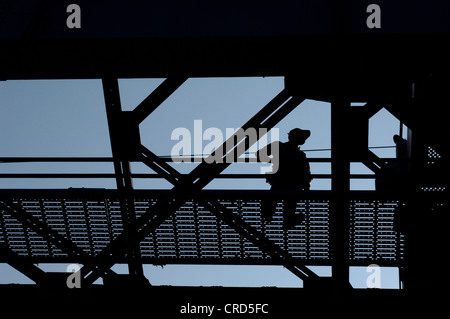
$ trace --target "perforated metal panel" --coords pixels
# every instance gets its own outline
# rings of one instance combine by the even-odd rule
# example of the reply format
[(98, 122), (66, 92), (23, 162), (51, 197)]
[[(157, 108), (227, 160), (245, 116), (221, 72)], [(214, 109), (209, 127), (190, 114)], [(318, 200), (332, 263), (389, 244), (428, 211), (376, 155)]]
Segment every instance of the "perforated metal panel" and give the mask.
[[(141, 242), (141, 251), (143, 262), (150, 263), (216, 263), (269, 264), (274, 263), (269, 256), (195, 201), (191, 200), (184, 204)], [(94, 199), (86, 199), (60, 194), (46, 198), (14, 197), (13, 202), (21, 207), (24, 211), (74, 243), (90, 256), (95, 256), (123, 231), (119, 200), (113, 196)], [(287, 250), (292, 257), (310, 264), (330, 264), (329, 227), (329, 201), (326, 193), (312, 199), (301, 199), (297, 204), (297, 214), (305, 214), (305, 222), (289, 231), (283, 231), (282, 202), (278, 203), (273, 219), (270, 223), (260, 216), (260, 199), (247, 196), (243, 199), (226, 197), (218, 198), (222, 205), (283, 249)], [(398, 204), (397, 200), (384, 200), (364, 199), (359, 196), (357, 200), (351, 200), (349, 243), (350, 241), (350, 262), (354, 264), (373, 262), (380, 264), (395, 264), (403, 257), (404, 237), (393, 230), (394, 212)], [(19, 256), (28, 257), (37, 262), (62, 262), (69, 259), (68, 255), (15, 219), (5, 209), (0, 216), (0, 240)], [(158, 196), (147, 195), (135, 197), (136, 214), (138, 219), (153, 205), (158, 201)]]
[(379, 201), (379, 200), (366, 201), (362, 200), (352, 200), (351, 230), (350, 243), (351, 247), (350, 252), (351, 254), (350, 259), (355, 261), (362, 260), (394, 260), (403, 255), (404, 237), (393, 229), (394, 219), (394, 213), (399, 202), (392, 200)]

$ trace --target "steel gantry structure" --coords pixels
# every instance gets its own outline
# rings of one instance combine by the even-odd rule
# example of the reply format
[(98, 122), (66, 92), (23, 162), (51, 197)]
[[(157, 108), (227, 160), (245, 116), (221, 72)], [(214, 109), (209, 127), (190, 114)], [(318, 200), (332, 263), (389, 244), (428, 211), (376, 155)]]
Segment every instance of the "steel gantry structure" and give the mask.
[[(34, 264), (41, 262), (75, 262), (83, 265), (80, 271), (83, 287), (90, 287), (100, 276), (108, 287), (149, 287), (142, 265), (171, 263), (272, 264), (282, 265), (300, 278), (311, 291), (349, 291), (349, 266), (375, 264), (400, 267), (404, 287), (412, 291), (436, 290), (439, 279), (427, 269), (428, 260), (423, 252), (438, 255), (446, 244), (444, 227), (448, 208), (448, 157), (445, 111), (449, 64), (447, 60), (450, 25), (445, 16), (450, 8), (437, 0), (425, 5), (419, 1), (379, 2), (383, 17), (381, 29), (367, 27), (367, 1), (299, 1), (295, 3), (281, 1), (275, 5), (234, 2), (223, 5), (198, 1), (194, 4), (128, 1), (111, 1), (102, 5), (80, 0), (81, 28), (71, 28), (67, 22), (69, 1), (0, 2), (0, 22), (1, 60), (7, 61), (0, 71), (1, 80), (34, 79), (94, 78), (102, 80), (112, 153), (111, 158), (1, 158), (2, 162), (29, 161), (104, 161), (114, 163), (114, 173), (95, 176), (116, 178), (117, 190), (0, 190), (0, 261), (7, 263), (43, 287), (65, 287), (67, 274), (46, 273)], [(258, 176), (227, 176), (221, 173), (231, 164), (226, 161), (204, 161), (188, 174), (181, 173), (141, 143), (139, 125), (190, 77), (269, 76), (284, 76), (285, 88), (240, 127), (245, 130), (250, 128), (270, 130), (306, 99), (331, 102), (331, 191), (313, 191), (301, 194), (274, 194), (264, 191), (204, 191), (205, 186), (218, 177), (262, 178)], [(409, 128), (408, 157), (389, 160), (377, 157), (368, 147), (368, 120), (384, 106)], [(305, 214), (306, 222), (293, 230), (283, 231), (280, 210), (271, 225), (260, 216), (261, 199), (270, 196), (280, 200), (290, 197), (298, 198), (297, 211)], [(118, 78), (164, 77), (164, 81), (132, 111), (122, 111)], [(378, 187), (374, 192), (350, 191), (350, 162), (361, 162), (373, 171)], [(235, 134), (220, 147), (222, 159), (232, 154), (237, 158), (251, 147), (248, 136)], [(172, 186), (172, 190), (133, 190), (133, 180), (137, 177), (154, 177), (166, 179)], [(332, 277), (320, 278), (307, 265), (332, 265)], [(130, 162), (142, 162), (156, 174), (132, 174)], [(39, 177), (75, 177), (68, 174), (48, 175), (0, 174), (2, 178)], [(128, 263), (129, 275), (118, 275), (111, 268), (118, 263)], [(395, 17), (407, 5), (411, 16), (402, 16), (400, 25)], [(354, 107), (351, 102), (363, 102), (364, 106)], [(398, 170), (399, 164), (407, 168), (407, 173)]]

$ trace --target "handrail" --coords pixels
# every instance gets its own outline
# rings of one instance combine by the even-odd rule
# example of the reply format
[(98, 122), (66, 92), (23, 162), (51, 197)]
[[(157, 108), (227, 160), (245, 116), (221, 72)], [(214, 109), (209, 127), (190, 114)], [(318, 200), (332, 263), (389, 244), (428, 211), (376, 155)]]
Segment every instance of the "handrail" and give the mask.
[[(111, 163), (115, 161), (112, 157), (0, 157), (0, 164), (15, 163)], [(98, 178), (107, 179), (116, 177), (115, 173), (1, 173), (0, 178), (45, 178), (82, 178)], [(216, 177), (218, 179), (262, 179), (266, 178), (266, 174), (247, 174), (238, 173), (234, 174), (221, 174)], [(152, 173), (132, 173), (131, 178), (144, 179), (146, 178), (153, 179), (163, 178), (162, 176)], [(376, 174), (351, 174), (350, 179), (372, 179), (376, 178)], [(331, 158), (308, 158), (309, 163), (331, 163)], [(385, 158), (380, 159), (386, 163), (393, 162), (409, 162), (411, 159)], [(317, 179), (331, 179), (333, 174), (312, 174), (312, 178)], [(177, 158), (170, 158), (160, 157), (160, 159), (166, 162), (172, 162), (176, 159), (181, 159), (181, 157)], [(202, 158), (188, 158), (184, 157), (183, 159), (187, 159), (202, 160)], [(258, 163), (252, 160), (244, 163)], [(139, 162), (139, 160), (131, 160), (131, 162)], [(200, 163), (199, 162), (186, 162), (189, 163)], [(183, 176), (188, 174), (180, 174)]]
[[(111, 157), (0, 157), (0, 163), (16, 163), (49, 162), (47, 163), (56, 162), (104, 162), (102, 163), (114, 162), (114, 159)], [(204, 158), (196, 157), (158, 157), (162, 160), (166, 162), (172, 162), (176, 159), (177, 161), (182, 159), (186, 160), (190, 159), (195, 160), (201, 160)], [(411, 161), (410, 159), (398, 158), (379, 158), (382, 160), (388, 162), (407, 162)], [(322, 158), (308, 158), (308, 161), (312, 163), (317, 162), (321, 162), (330, 163), (332, 158)], [(256, 162), (252, 157), (252, 161), (244, 162), (247, 163), (265, 163), (263, 162)], [(138, 160), (134, 159), (129, 162), (141, 162)], [(201, 161), (199, 161), (185, 162), (188, 163), (197, 163)], [(239, 163), (245, 163), (243, 162), (236, 162)]]
[[(30, 179), (39, 178), (81, 178), (79, 179), (88, 178), (114, 178), (117, 176), (112, 173), (1, 173), (0, 178), (32, 178)], [(221, 174), (216, 176), (215, 178), (220, 179), (265, 179), (267, 175), (263, 174), (241, 174), (237, 173), (235, 174)], [(153, 179), (164, 178), (163, 176), (157, 174), (149, 173), (132, 173), (131, 176), (133, 178), (140, 178), (142, 179), (149, 178)], [(352, 179), (371, 179), (376, 178), (376, 174), (351, 174), (350, 177)], [(328, 179), (332, 178), (332, 174), (312, 174), (312, 179)], [(181, 176), (188, 176), (188, 174), (181, 174)]]

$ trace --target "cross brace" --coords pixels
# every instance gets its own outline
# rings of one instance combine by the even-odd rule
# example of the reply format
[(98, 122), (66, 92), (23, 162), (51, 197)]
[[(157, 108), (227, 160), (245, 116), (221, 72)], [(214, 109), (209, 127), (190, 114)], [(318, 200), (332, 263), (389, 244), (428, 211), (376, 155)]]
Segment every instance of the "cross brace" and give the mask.
[(45, 279), (45, 272), (40, 269), (34, 265), (31, 261), (21, 259), (4, 243), (0, 243), (0, 255), (5, 256), (9, 265), (19, 271), (38, 284), (43, 283)]
[[(0, 209), (5, 212), (6, 212), (23, 225), (44, 238), (48, 242), (54, 245), (70, 256), (87, 266), (94, 273), (110, 275), (115, 275), (114, 271), (107, 267), (103, 267), (101, 263), (93, 263), (92, 256), (85, 252), (70, 240), (61, 235), (50, 227), (45, 223), (40, 221), (39, 220), (23, 210), (20, 206), (9, 201), (0, 202)], [(26, 266), (24, 275), (31, 272), (34, 277), (39, 273), (27, 266)]]
[[(99, 261), (103, 260), (103, 266), (110, 267), (115, 263), (107, 257), (126, 254), (126, 248), (124, 244), (129, 236), (133, 236), (137, 242), (142, 241), (163, 222), (173, 214), (192, 195), (197, 194), (218, 175), (231, 164), (224, 160), (230, 152), (236, 152), (237, 158), (250, 147), (247, 136), (234, 135), (221, 145), (222, 162), (209, 164), (205, 162), (201, 163), (188, 176), (183, 176), (164, 161), (143, 146), (138, 144), (138, 151), (141, 161), (161, 175), (174, 186), (171, 191), (172, 201), (161, 200), (148, 209), (135, 223), (134, 231), (126, 229), (101, 252), (96, 257)], [(208, 201), (204, 204), (220, 219), (227, 222), (241, 234), (275, 258), (282, 261), (285, 266), (302, 279), (317, 276), (304, 265), (295, 265), (290, 255), (236, 216), (231, 214), (217, 202)], [(292, 96), (285, 90), (283, 90), (241, 127), (244, 131), (250, 128), (255, 128), (257, 132), (259, 128), (266, 128), (268, 132), (273, 127), (303, 101), (302, 97)], [(103, 81), (105, 92), (113, 92), (118, 96), (118, 86), (112, 81)], [(150, 106), (146, 113), (155, 109), (162, 101), (159, 94), (156, 102), (152, 102), (151, 94), (144, 102)], [(92, 272), (85, 277), (85, 283), (93, 283), (101, 274)], [(138, 107), (133, 112), (137, 111), (138, 117), (143, 115), (142, 107)], [(162, 85), (173, 83), (181, 85), (180, 81), (170, 81), (166, 80)], [(82, 274), (87, 274), (86, 270), (90, 270), (88, 264), (82, 268)], [(237, 147), (241, 143), (245, 143), (245, 147)]]

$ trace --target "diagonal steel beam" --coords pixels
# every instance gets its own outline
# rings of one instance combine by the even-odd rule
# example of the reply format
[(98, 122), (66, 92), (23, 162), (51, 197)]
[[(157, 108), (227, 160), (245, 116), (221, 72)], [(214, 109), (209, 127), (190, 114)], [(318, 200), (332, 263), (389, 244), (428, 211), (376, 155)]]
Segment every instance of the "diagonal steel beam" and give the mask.
[[(234, 229), (241, 235), (249, 240), (264, 252), (269, 254), (275, 261), (279, 261), (289, 270), (303, 280), (317, 277), (317, 275), (305, 266), (297, 263), (288, 252), (282, 249), (277, 245), (265, 237), (252, 227), (231, 212), (219, 202), (214, 200), (203, 200), (201, 203), (215, 215)], [(141, 241), (145, 239), (149, 233), (153, 231), (181, 206), (185, 203), (188, 197), (177, 197), (172, 201), (168, 202), (160, 202), (151, 207), (148, 213), (154, 213), (152, 219), (143, 227), (138, 231), (137, 238)], [(121, 237), (126, 237), (127, 233), (123, 232), (111, 246), (113, 254), (117, 254), (121, 246)], [(84, 279), (88, 283), (92, 283), (98, 279), (99, 273), (92, 273)], [(108, 259), (105, 266), (112, 267), (114, 263), (113, 259)], [(164, 207), (165, 214), (158, 213)]]
[(365, 155), (365, 159), (361, 162), (365, 165), (370, 169), (378, 176), (388, 177), (391, 176), (397, 176), (396, 172), (392, 167), (387, 164), (380, 158), (370, 150), (367, 150)]
[[(284, 90), (277, 96), (241, 128), (245, 131), (249, 128), (254, 128), (257, 130), (261, 128), (266, 128), (268, 132), (271, 129), (300, 104), (306, 99), (302, 97), (294, 97), (290, 98), (288, 94)], [(242, 155), (252, 145), (247, 145), (243, 148), (239, 148), (238, 145), (244, 141), (242, 139), (235, 142), (236, 134), (234, 134), (221, 146), (223, 155), (221, 163), (216, 163), (210, 164), (202, 163), (199, 165), (190, 173), (188, 178), (193, 182), (195, 190), (199, 190), (204, 188), (208, 184), (219, 174), (228, 167), (232, 163), (228, 163), (226, 159), (228, 154), (237, 150), (236, 155), (238, 157)]]
[(133, 114), (137, 122), (140, 123), (144, 120), (161, 104), (173, 93), (187, 80), (187, 77), (169, 77), (162, 83), (134, 109)]
[(20, 257), (14, 252), (4, 243), (0, 243), (0, 254), (5, 261), (12, 267), (26, 276), (32, 280), (37, 284), (40, 284), (44, 282), (46, 273), (42, 270), (36, 266), (29, 260)]
[[(305, 99), (303, 98), (292, 98), (292, 100), (286, 90), (283, 90), (254, 116), (241, 127), (245, 130), (250, 127), (253, 127), (257, 129), (264, 123), (265, 127), (269, 130), (274, 127), (277, 123), (289, 113)], [(199, 191), (219, 174), (227, 167), (231, 164), (230, 163), (216, 164), (209, 164), (205, 162), (200, 164), (189, 174), (185, 183), (177, 183), (172, 190), (173, 195), (177, 195), (183, 193), (188, 194), (194, 192)], [(151, 214), (146, 213), (139, 219), (139, 224), (143, 226), (152, 219)], [(240, 141), (238, 141), (234, 144), (229, 141), (230, 139), (234, 139), (234, 135), (220, 146), (225, 149), (230, 147), (234, 148)], [(244, 152), (252, 145), (246, 145), (242, 151)], [(285, 102), (290, 99), (288, 103)], [(157, 158), (158, 157), (154, 157), (153, 160)], [(175, 171), (172, 167), (171, 169)]]
[[(177, 183), (173, 188), (171, 192), (175, 200), (168, 204), (161, 201), (149, 208), (146, 213), (142, 215), (136, 224), (137, 233), (135, 235), (138, 241), (144, 240), (149, 233), (153, 231), (182, 205), (186, 201), (189, 194), (198, 192), (211, 181), (227, 167), (232, 163), (210, 164), (203, 162), (189, 174), (188, 179), (184, 181), (186, 183)], [(268, 131), (272, 128), (304, 100), (304, 98), (298, 97), (291, 97), (287, 91), (283, 90), (241, 127), (245, 130), (251, 127), (258, 129), (264, 127)], [(131, 234), (125, 230), (121, 234), (104, 249), (98, 257), (124, 254), (122, 241), (126, 241), (127, 236)], [(221, 146), (225, 150), (224, 155), (235, 148), (246, 137), (244, 137), (232, 144), (229, 140)], [(98, 273), (94, 273), (85, 278), (87, 282), (94, 282), (97, 278)], [(251, 145), (247, 144), (241, 149), (241, 153), (246, 151)], [(235, 135), (229, 138), (234, 142)], [(148, 153), (153, 161), (157, 158), (153, 157)], [(115, 262), (110, 262), (111, 267)]]
[(183, 175), (175, 169), (148, 149), (142, 145), (140, 147), (140, 151), (142, 154), (142, 162), (145, 164), (173, 185), (177, 185), (182, 182)]
[(81, 257), (81, 259), (88, 259), (91, 257), (77, 246), (67, 239), (49, 227), (44, 223), (40, 221), (36, 218), (25, 212), (20, 206), (9, 201), (0, 202), (0, 208), (5, 211), (22, 224), (38, 234), (64, 252), (73, 257)]
[[(244, 130), (251, 127), (258, 129), (262, 125), (269, 130), (272, 128), (304, 100), (304, 98), (294, 97), (290, 98), (289, 92), (283, 90), (254, 116), (242, 126)], [(175, 185), (172, 191), (173, 195), (194, 193), (199, 191), (232, 163), (210, 164), (204, 162), (200, 164), (189, 174), (185, 183)], [(230, 139), (223, 143), (221, 147), (229, 151), (242, 141), (241, 139), (235, 143), (229, 142), (234, 140), (235, 134)], [(152, 220), (146, 212), (139, 221), (139, 224), (143, 226), (149, 221)], [(251, 145), (246, 145), (240, 150), (243, 154)], [(165, 218), (169, 217), (169, 213)], [(163, 218), (161, 222), (165, 220)]]
[(287, 251), (282, 249), (251, 226), (230, 210), (224, 206), (217, 200), (204, 200), (200, 202), (215, 215), (219, 219), (226, 223), (237, 231), (241, 235), (250, 241), (264, 252), (269, 254), (274, 260), (279, 261), (289, 270), (303, 280), (319, 277), (315, 273), (305, 266), (297, 263)]
[(383, 105), (374, 101), (370, 101), (364, 105), (364, 109), (367, 117), (369, 119), (373, 116), (379, 111), (383, 108)]
[[(183, 197), (177, 196), (172, 192), (174, 200), (169, 202), (162, 200), (151, 206), (141, 217), (137, 222), (137, 232), (132, 234), (139, 243), (143, 240), (172, 214), (188, 200), (188, 197)], [(124, 229), (121, 234), (120, 234), (112, 241), (96, 256), (95, 260), (100, 263), (105, 267), (111, 267), (116, 263), (113, 259), (118, 256), (123, 256), (127, 250), (124, 244), (130, 234), (128, 229)], [(98, 272), (89, 272), (89, 266), (83, 266), (82, 273), (87, 275), (84, 280), (87, 284), (91, 284), (103, 275)], [(88, 268), (87, 269), (83, 271), (84, 268)]]
[(87, 267), (84, 269), (97, 274), (106, 274), (111, 275), (116, 273), (109, 268), (102, 267), (102, 264), (96, 265), (93, 262), (94, 258), (76, 245), (70, 240), (61, 235), (50, 227), (24, 211), (20, 206), (9, 201), (5, 201), (0, 203), (0, 209), (5, 211), (15, 219), (30, 229), (50, 243), (54, 244), (57, 248), (61, 249), (64, 253), (67, 253), (69, 257), (73, 257), (74, 260), (81, 260), (79, 261)]

